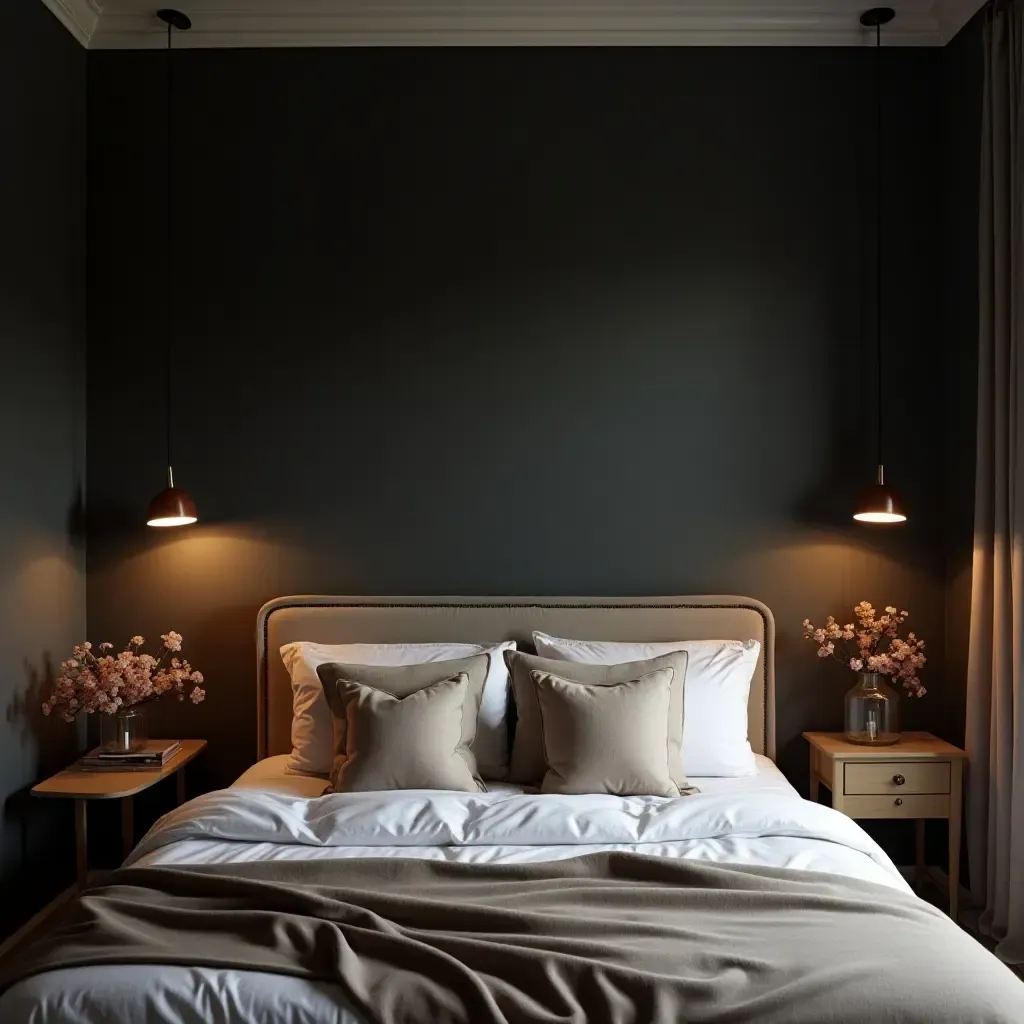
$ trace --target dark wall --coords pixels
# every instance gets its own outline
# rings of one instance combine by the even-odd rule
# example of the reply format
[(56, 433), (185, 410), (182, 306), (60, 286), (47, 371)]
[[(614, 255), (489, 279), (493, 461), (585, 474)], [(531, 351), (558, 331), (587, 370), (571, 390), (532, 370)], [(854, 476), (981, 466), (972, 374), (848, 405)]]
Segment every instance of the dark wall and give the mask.
[[(944, 591), (942, 453), (943, 364), (934, 358), (941, 311), (940, 52), (887, 50), (885, 301), (889, 478), (912, 510), (908, 526), (886, 532), (852, 524), (855, 493), (873, 476), (873, 149), (869, 51), (765, 49), (416, 50), (186, 51), (179, 53), (174, 378), (177, 478), (199, 500), (202, 524), (173, 534), (146, 531), (143, 509), (162, 481), (163, 439), (160, 399), (164, 313), (162, 54), (90, 53), (90, 380), (89, 429), (89, 635), (96, 641), (177, 629), (211, 686), (201, 709), (169, 707), (163, 730), (210, 737), (206, 782), (227, 782), (255, 756), (253, 621), (262, 602), (281, 593), (620, 594), (735, 592), (764, 599), (777, 617), (779, 761), (799, 783), (807, 778), (802, 729), (840, 727), (848, 672), (819, 662), (800, 638), (800, 621), (850, 609), (861, 598), (909, 607), (917, 631), (942, 652)], [(907, 707), (906, 724), (951, 734), (940, 698)], [(926, 676), (930, 690), (959, 687), (936, 657)]]
[(84, 498), (85, 164), (86, 53), (40, 2), (0, 4), (0, 137), (3, 141), (0, 174), (3, 215), (0, 246), (0, 477), (0, 698), (5, 713), (0, 730), (0, 891), (0, 935), (40, 906), (73, 872), (73, 846), (69, 841), (70, 809), (28, 800), (27, 787), (71, 760), (78, 750), (75, 727), (42, 718), (39, 708), (55, 667), (85, 635), (85, 541), (81, 505)]
[(978, 234), (980, 154), (983, 77), (982, 12), (975, 16), (942, 53), (942, 173), (943, 189), (942, 340), (946, 395), (944, 419), (946, 458), (944, 480), (946, 575), (947, 587), (945, 660), (950, 681), (948, 693), (957, 695), (955, 700), (945, 700), (948, 716), (959, 742), (963, 738), (971, 592), (977, 404), (978, 313)]

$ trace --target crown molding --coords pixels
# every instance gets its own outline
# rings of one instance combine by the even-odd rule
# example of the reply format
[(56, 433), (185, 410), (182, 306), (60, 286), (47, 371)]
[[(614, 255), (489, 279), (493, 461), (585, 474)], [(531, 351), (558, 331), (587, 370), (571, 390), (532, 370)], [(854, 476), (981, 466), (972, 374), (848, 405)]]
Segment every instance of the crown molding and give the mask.
[(982, 0), (935, 0), (934, 13), (941, 40), (941, 45), (945, 45), (953, 39), (965, 25), (983, 5)]
[(44, 4), (84, 47), (88, 48), (101, 16), (100, 8), (91, 0), (43, 0)]
[[(249, 2), (187, 7), (194, 27), (175, 41), (179, 48), (240, 47), (449, 46), (589, 46), (597, 45), (728, 46), (861, 46), (871, 34), (859, 25), (856, 13), (839, 3), (695, 3), (688, 0), (661, 0), (657, 2), (565, 0), (473, 0), (463, 3), (398, 0), (348, 0), (336, 3)], [(162, 31), (148, 12), (106, 8), (91, 41), (91, 48), (156, 48), (164, 46)], [(899, 18), (884, 35), (887, 46), (941, 46), (941, 31), (930, 0), (906, 0)]]
[[(390, 46), (859, 46), (871, 41), (871, 32), (859, 26), (857, 5), (839, 0), (791, 0), (779, 3), (668, 0), (447, 0), (199, 0), (187, 7), (194, 28), (176, 38), (178, 48), (218, 48)], [(83, 46), (93, 49), (145, 49), (165, 46), (165, 30), (152, 13), (133, 4), (126, 9), (114, 0), (42, 0)], [(953, 38), (981, 5), (983, 0), (902, 0), (897, 19), (885, 31), (882, 42), (889, 46), (942, 46)]]

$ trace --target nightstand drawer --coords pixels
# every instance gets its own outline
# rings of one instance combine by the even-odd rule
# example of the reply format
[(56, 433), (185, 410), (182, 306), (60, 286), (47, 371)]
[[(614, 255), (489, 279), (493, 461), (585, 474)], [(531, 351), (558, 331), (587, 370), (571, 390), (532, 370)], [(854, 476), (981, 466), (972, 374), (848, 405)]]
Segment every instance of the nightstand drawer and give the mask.
[(847, 796), (843, 798), (842, 809), (845, 814), (852, 818), (948, 818), (950, 814), (950, 799), (948, 795), (918, 795), (896, 796), (867, 795)]
[(946, 794), (950, 792), (951, 771), (949, 762), (877, 762), (845, 763), (843, 789), (845, 795), (875, 795)]

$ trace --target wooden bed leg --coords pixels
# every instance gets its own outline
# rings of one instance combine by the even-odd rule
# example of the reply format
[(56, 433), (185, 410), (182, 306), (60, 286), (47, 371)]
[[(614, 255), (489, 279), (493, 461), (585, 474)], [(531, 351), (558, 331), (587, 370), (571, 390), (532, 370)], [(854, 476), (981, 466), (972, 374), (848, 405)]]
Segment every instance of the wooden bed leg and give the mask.
[(87, 884), (88, 869), (87, 828), (87, 801), (83, 799), (75, 799), (75, 809), (76, 863), (77, 885), (83, 887)]

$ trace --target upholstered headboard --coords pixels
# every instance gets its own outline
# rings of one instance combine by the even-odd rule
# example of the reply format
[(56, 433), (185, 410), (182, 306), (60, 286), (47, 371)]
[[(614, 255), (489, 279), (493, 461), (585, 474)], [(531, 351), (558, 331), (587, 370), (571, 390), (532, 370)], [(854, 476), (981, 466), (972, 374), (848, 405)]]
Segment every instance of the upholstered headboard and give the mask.
[(584, 639), (645, 642), (706, 639), (759, 640), (762, 650), (751, 685), (749, 705), (749, 738), (754, 751), (775, 757), (774, 664), (775, 627), (770, 609), (755, 599), (727, 596), (612, 598), (396, 597), (296, 596), (273, 599), (260, 610), (257, 618), (258, 758), (291, 751), (292, 701), (290, 679), (279, 654), (280, 646), (297, 640), (324, 643), (467, 642), (474, 643), (516, 640), (522, 649), (532, 650), (533, 629), (556, 635)]

